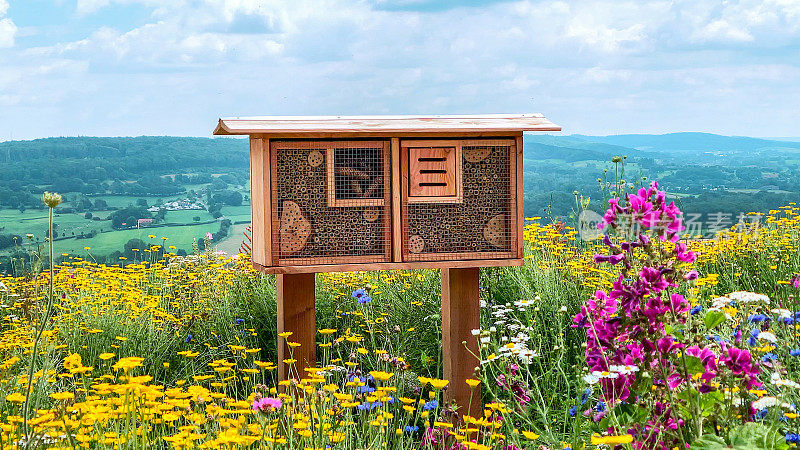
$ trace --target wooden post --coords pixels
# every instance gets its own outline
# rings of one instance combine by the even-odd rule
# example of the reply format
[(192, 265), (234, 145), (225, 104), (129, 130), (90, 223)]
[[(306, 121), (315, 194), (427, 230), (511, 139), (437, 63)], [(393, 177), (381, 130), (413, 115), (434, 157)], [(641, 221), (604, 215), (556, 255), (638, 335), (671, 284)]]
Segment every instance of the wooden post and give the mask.
[(455, 400), (459, 407), (459, 414), (480, 417), (482, 413), (480, 386), (473, 391), (464, 381), (468, 378), (474, 378), (474, 370), (479, 364), (479, 359), (474, 355), (479, 355), (478, 338), (472, 335), (471, 331), (480, 327), (479, 282), (479, 268), (442, 268), (441, 273), (442, 317), (442, 332), (443, 366), (444, 378), (450, 381), (445, 397), (445, 401)]
[[(294, 333), (287, 339), (279, 337), (277, 344), (278, 351), (279, 381), (291, 378), (305, 378), (307, 374), (304, 369), (308, 367), (316, 367), (316, 332), (315, 309), (315, 273), (300, 273), (296, 274), (277, 274), (277, 333), (290, 332)], [(293, 371), (289, 374), (289, 365), (282, 363), (284, 359), (294, 358), (297, 372)], [(293, 348), (291, 357), (286, 341), (301, 343), (300, 347)]]

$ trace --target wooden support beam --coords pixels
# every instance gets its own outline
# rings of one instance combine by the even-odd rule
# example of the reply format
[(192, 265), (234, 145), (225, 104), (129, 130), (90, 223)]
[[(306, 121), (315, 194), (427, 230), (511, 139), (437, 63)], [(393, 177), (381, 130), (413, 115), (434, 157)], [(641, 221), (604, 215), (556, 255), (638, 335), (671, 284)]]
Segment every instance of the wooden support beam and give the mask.
[(450, 381), (445, 397), (445, 401), (455, 400), (459, 407), (459, 414), (480, 417), (482, 408), (480, 386), (473, 391), (466, 383), (465, 379), (474, 378), (474, 370), (479, 364), (479, 359), (474, 355), (479, 355), (478, 340), (470, 331), (480, 328), (479, 281), (479, 270), (476, 266), (469, 268), (441, 268), (442, 322), (442, 354), (444, 378)]
[[(278, 334), (289, 331), (293, 334), (287, 339), (279, 337), (277, 345), (278, 351), (279, 381), (294, 378), (300, 379), (306, 377), (305, 367), (316, 367), (316, 332), (315, 309), (315, 274), (311, 273), (277, 275), (277, 328)], [(289, 358), (296, 359), (295, 368), (289, 374), (289, 365), (282, 362)], [(302, 344), (289, 351), (286, 340)]]

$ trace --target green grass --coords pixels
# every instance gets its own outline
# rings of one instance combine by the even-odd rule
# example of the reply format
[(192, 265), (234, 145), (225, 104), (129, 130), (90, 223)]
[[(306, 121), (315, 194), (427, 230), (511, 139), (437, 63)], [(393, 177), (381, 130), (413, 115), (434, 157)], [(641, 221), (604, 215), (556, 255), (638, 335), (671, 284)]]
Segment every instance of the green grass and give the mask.
[(234, 222), (246, 221), (250, 222), (251, 215), (250, 204), (244, 204), (240, 206), (226, 206), (221, 209), (222, 214), (228, 219)]

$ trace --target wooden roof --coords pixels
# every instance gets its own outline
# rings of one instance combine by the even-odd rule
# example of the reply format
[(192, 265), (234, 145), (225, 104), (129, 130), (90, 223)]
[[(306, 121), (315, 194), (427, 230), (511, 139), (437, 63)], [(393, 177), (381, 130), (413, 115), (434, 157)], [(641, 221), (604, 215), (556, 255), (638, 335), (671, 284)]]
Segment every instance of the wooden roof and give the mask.
[(214, 135), (237, 135), (283, 133), (299, 134), (326, 133), (413, 133), (436, 132), (509, 132), (532, 131), (560, 131), (561, 127), (552, 123), (540, 114), (497, 114), (495, 115), (462, 115), (392, 116), (270, 116), (222, 118), (214, 131)]

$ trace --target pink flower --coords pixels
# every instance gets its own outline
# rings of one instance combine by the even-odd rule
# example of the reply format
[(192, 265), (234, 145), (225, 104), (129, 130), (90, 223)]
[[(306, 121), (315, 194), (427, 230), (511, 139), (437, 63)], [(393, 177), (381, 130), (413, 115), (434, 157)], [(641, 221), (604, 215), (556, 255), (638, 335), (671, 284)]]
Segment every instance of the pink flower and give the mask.
[(252, 410), (256, 411), (260, 411), (265, 413), (270, 411), (274, 409), (276, 410), (282, 408), (282, 401), (278, 398), (265, 397), (260, 399), (255, 400), (252, 405)]
[(211, 240), (213, 240), (213, 234), (209, 232), (207, 232), (206, 235), (206, 239), (210, 241)]
[(800, 289), (800, 275), (794, 280), (793, 285), (795, 288)]

